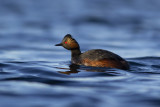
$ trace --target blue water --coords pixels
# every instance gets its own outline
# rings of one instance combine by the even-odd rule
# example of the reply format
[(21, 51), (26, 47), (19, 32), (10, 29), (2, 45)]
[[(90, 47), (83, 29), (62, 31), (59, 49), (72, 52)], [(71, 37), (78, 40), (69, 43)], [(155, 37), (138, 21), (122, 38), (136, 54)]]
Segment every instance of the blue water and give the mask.
[[(159, 12), (160, 8), (160, 1), (156, 0), (75, 0), (0, 0), (0, 107), (159, 107), (160, 105), (160, 16)], [(131, 69), (127, 71), (115, 69), (101, 68), (81, 66), (76, 66), (71, 64), (70, 52), (61, 47), (55, 47), (54, 45), (60, 42), (64, 36), (64, 35), (70, 33), (80, 44), (82, 52), (92, 49), (103, 49), (111, 51), (125, 58), (131, 64)]]

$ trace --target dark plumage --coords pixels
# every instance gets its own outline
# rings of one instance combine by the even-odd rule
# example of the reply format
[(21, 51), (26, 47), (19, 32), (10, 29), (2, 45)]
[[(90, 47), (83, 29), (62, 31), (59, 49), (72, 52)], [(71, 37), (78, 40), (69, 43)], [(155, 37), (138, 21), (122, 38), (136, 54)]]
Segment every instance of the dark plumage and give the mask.
[(62, 46), (67, 49), (70, 50), (71, 50), (72, 55), (72, 59), (71, 59), (73, 64), (89, 66), (100, 67), (106, 67), (122, 69), (127, 70), (129, 69), (129, 65), (127, 61), (126, 61), (122, 58), (119, 56), (109, 51), (100, 49), (95, 49), (87, 51), (83, 53), (81, 53), (79, 45), (77, 41), (73, 38), (72, 37), (70, 34), (67, 34), (63, 39), (61, 43), (54, 46)]

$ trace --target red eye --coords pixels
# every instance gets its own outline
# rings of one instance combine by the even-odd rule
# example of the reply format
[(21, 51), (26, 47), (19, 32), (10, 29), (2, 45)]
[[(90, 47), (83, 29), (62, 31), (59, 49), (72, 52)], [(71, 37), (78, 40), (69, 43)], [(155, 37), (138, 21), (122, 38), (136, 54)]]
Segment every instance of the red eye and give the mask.
[(64, 43), (67, 44), (67, 42)]

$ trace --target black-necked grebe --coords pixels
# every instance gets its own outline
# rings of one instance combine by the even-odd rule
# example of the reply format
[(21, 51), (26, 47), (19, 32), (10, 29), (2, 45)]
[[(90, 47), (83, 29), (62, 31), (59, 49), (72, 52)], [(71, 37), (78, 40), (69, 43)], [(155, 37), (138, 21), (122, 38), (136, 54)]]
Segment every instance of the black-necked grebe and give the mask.
[(67, 34), (63, 39), (61, 43), (59, 44), (54, 45), (57, 46), (62, 46), (67, 49), (70, 50), (71, 50), (72, 56), (71, 55), (71, 60), (73, 64), (89, 66), (98, 67), (103, 67), (116, 68), (120, 69), (127, 70), (129, 69), (129, 65), (127, 61), (126, 61), (118, 55), (115, 54), (109, 51), (100, 49), (95, 49), (87, 51), (83, 53), (81, 53), (79, 44), (78, 43), (70, 34)]

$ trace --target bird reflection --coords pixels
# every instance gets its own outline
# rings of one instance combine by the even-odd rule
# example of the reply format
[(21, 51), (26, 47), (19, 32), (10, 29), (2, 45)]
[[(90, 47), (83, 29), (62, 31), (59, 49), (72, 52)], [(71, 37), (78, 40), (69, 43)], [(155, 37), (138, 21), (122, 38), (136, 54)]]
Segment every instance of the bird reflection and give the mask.
[[(66, 72), (61, 71), (57, 71), (60, 73), (69, 75), (73, 73), (77, 73), (81, 71), (76, 70), (80, 68), (79, 65), (72, 64), (70, 65), (69, 66), (69, 71), (64, 71)], [(62, 69), (67, 69), (65, 68), (59, 68)]]
[(85, 71), (88, 72), (106, 72), (107, 70), (107, 73), (114, 73), (115, 74), (114, 70), (115, 71), (116, 70), (107, 68), (93, 67), (81, 66), (73, 64), (72, 64), (68, 66), (70, 67), (68, 68), (59, 68), (58, 66), (58, 69), (65, 69), (68, 71), (57, 71), (60, 73), (68, 75), (73, 74), (74, 74)]

